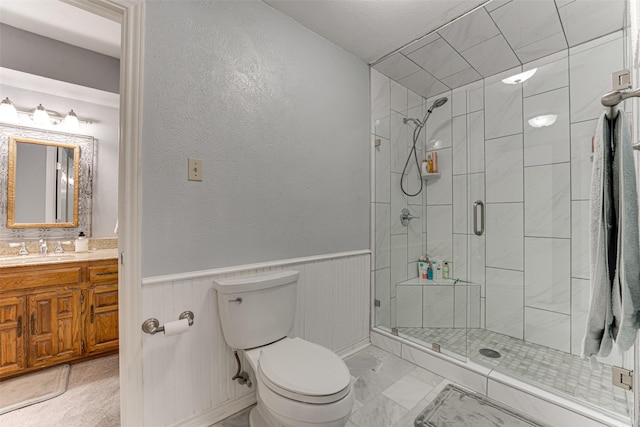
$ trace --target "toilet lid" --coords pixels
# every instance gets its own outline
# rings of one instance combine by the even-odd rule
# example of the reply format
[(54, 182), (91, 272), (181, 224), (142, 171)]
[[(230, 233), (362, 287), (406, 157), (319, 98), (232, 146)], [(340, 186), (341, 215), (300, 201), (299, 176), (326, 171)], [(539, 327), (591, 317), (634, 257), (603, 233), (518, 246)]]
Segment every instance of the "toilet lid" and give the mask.
[(265, 382), (273, 391), (295, 400), (313, 403), (325, 403), (335, 401), (348, 394), (350, 381), (350, 374), (343, 360), (333, 352), (319, 345), (305, 341), (299, 338), (293, 338), (280, 341), (262, 349), (259, 361), (259, 369)]

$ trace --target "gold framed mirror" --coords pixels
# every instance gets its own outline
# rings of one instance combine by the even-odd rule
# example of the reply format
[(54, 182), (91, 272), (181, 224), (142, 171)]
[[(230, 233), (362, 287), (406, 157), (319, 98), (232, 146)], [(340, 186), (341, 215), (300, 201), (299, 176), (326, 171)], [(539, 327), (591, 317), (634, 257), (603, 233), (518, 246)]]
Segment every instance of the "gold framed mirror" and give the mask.
[(73, 144), (16, 137), (10, 137), (8, 146), (7, 221), (6, 228), (65, 228), (78, 227), (78, 207), (80, 180), (80, 147)]

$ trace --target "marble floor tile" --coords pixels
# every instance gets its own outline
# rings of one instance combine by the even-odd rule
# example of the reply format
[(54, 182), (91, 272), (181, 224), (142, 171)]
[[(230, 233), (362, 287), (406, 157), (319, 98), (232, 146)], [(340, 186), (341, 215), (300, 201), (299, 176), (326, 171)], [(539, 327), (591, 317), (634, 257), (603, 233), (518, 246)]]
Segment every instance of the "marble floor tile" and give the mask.
[(407, 409), (411, 409), (434, 388), (432, 387), (434, 386), (424, 383), (410, 374), (408, 374), (383, 391), (383, 395)]
[(345, 360), (345, 362), (350, 372), (353, 377), (357, 378), (371, 371), (376, 369), (380, 364), (381, 360), (377, 358), (372, 354), (368, 352), (360, 352), (356, 354)]
[(360, 409), (352, 414), (350, 421), (357, 426), (364, 427), (383, 427), (392, 426), (404, 416), (408, 411), (403, 407), (383, 395), (378, 395), (377, 397), (366, 404)]

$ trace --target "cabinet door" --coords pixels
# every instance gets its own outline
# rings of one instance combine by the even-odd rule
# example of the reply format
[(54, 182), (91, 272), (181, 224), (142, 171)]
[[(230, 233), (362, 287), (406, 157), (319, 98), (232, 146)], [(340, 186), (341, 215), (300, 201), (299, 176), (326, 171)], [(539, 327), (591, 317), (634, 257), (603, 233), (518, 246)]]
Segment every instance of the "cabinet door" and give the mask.
[(70, 289), (39, 293), (28, 297), (29, 325), (29, 366), (31, 367), (55, 364), (81, 355), (82, 351), (80, 331), (80, 289)]
[(25, 318), (25, 296), (13, 297), (0, 298), (0, 376), (9, 373), (20, 370), (26, 367), (26, 359), (24, 339), (24, 333), (26, 329), (24, 326)]
[(89, 311), (86, 321), (87, 352), (91, 353), (102, 352), (118, 349), (118, 285), (115, 284), (90, 287), (88, 300), (89, 304)]

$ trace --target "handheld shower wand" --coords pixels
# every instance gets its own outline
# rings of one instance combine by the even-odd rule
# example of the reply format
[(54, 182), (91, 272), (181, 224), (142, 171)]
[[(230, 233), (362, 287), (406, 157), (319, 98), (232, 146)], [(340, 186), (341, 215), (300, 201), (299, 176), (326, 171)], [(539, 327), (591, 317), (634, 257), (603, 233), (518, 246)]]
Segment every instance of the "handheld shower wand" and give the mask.
[[(420, 170), (420, 165), (417, 156), (416, 146), (420, 133), (421, 132), (433, 110), (440, 107), (446, 103), (448, 99), (447, 97), (443, 97), (436, 100), (427, 111), (422, 121), (414, 118), (403, 118), (403, 123), (406, 124), (412, 122), (415, 126), (413, 134), (413, 143), (412, 148), (407, 158), (401, 177), (400, 185), (403, 193), (410, 197), (416, 196), (421, 193), (423, 186), (422, 176)], [(420, 188), (416, 193), (412, 194), (406, 192), (403, 183), (403, 179), (406, 173), (412, 154), (413, 154), (416, 164), (417, 170), (420, 180)]]

